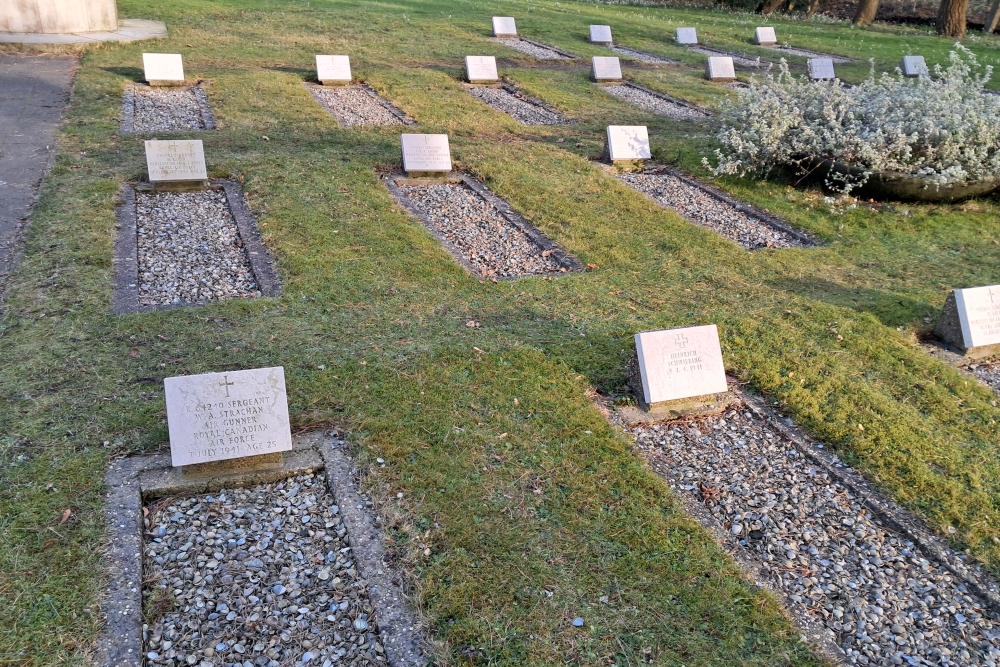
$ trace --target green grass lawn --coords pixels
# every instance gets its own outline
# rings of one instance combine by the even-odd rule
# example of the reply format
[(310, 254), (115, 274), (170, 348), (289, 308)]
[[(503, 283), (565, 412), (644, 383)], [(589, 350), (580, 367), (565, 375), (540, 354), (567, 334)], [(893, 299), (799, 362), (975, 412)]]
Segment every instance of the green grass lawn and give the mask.
[[(703, 61), (671, 43), (675, 27), (694, 25), (703, 43), (753, 54), (767, 52), (748, 43), (760, 19), (745, 14), (540, 1), (120, 1), (121, 16), (166, 20), (169, 40), (93, 48), (83, 58), (52, 173), (46, 181), (0, 328), (0, 665), (79, 664), (97, 639), (101, 593), (102, 476), (108, 457), (157, 449), (167, 442), (162, 380), (166, 376), (276, 365), (285, 366), (294, 428), (334, 425), (345, 429), (362, 463), (383, 457), (368, 479), (410, 571), (416, 601), (444, 664), (516, 664), (821, 665), (773, 600), (746, 580), (592, 404), (593, 391), (620, 399), (634, 331), (680, 325), (719, 324), (728, 371), (768, 398), (958, 547), (1000, 573), (1000, 483), (995, 400), (988, 390), (926, 355), (916, 342), (929, 331), (950, 288), (1000, 283), (1000, 224), (994, 199), (949, 205), (830, 206), (820, 193), (777, 182), (724, 181), (720, 186), (822, 238), (822, 247), (750, 253), (651, 204), (596, 167), (606, 124), (647, 124), (657, 160), (701, 174), (700, 157), (714, 148), (712, 123), (680, 122), (646, 114), (588, 83), (589, 61), (544, 64), (488, 41), (491, 15), (514, 15), (522, 35), (587, 57), (607, 52), (586, 43), (589, 23), (609, 23), (619, 43), (681, 60), (685, 65), (658, 68), (625, 64), (626, 78), (704, 105), (731, 92), (702, 79)], [(110, 315), (115, 199), (121, 183), (146, 177), (141, 138), (116, 136), (122, 89), (141, 77), (141, 51), (182, 52), (189, 77), (204, 78), (220, 131), (202, 134), (211, 176), (240, 178), (282, 275), (282, 297), (126, 316)], [(418, 222), (401, 212), (375, 173), (399, 165), (398, 129), (341, 130), (304, 88), (316, 53), (350, 53), (355, 73), (418, 121), (421, 132), (448, 132), (457, 166), (478, 176), (539, 228), (592, 268), (587, 273), (495, 283), (469, 277)], [(912, 29), (800, 22), (772, 16), (780, 40), (860, 59), (837, 70), (853, 82), (867, 76), (869, 57), (886, 70), (910, 52), (943, 62), (952, 43)], [(463, 56), (497, 54), (502, 74), (579, 122), (568, 126), (524, 127), (473, 99), (459, 84)], [(997, 41), (981, 37), (967, 44), (987, 63), (998, 62)]]

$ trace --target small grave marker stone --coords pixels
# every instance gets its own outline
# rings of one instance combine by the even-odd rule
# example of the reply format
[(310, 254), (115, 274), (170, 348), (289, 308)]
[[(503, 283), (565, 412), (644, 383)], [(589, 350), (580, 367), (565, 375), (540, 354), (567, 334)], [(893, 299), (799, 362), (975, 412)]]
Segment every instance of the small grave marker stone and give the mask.
[(904, 76), (914, 78), (918, 77), (922, 74), (929, 75), (929, 71), (923, 56), (904, 56), (902, 59), (901, 68)]
[(590, 25), (590, 39), (591, 43), (608, 46), (613, 44), (611, 29), (609, 25)]
[(660, 403), (724, 393), (728, 390), (720, 344), (716, 325), (699, 326), (637, 333), (635, 339), (638, 363), (645, 403), (650, 406)]
[(181, 54), (142, 53), (145, 80), (151, 86), (164, 86), (183, 85), (185, 81), (183, 66), (183, 60)]
[(401, 142), (404, 171), (409, 175), (428, 173), (439, 174), (451, 171), (452, 167), (448, 135), (444, 134), (401, 134)]
[(808, 68), (809, 78), (813, 80), (827, 80), (836, 78), (833, 60), (830, 58), (812, 58), (808, 60)]
[(596, 82), (617, 81), (621, 81), (622, 74), (619, 57), (594, 56), (592, 60), (592, 72), (593, 78)]
[[(164, 382), (172, 463), (174, 467), (208, 464), (263, 455), (280, 462), (280, 452), (292, 450), (292, 446), (283, 367), (268, 368), (165, 378)], [(233, 464), (235, 468), (248, 466)]]
[(985, 356), (1000, 351), (1000, 285), (955, 289), (947, 300), (936, 331), (940, 337), (964, 350), (970, 357)]
[(695, 28), (676, 28), (676, 40), (679, 44), (686, 45), (694, 45), (698, 44), (697, 34)]
[(202, 140), (146, 140), (145, 148), (149, 180), (153, 185), (162, 184), (196, 184), (204, 185), (207, 180), (207, 173)]
[(352, 74), (349, 56), (345, 55), (316, 55), (317, 79), (324, 85), (342, 85), (351, 83), (352, 79)]
[(498, 81), (499, 77), (496, 62), (495, 56), (466, 56), (465, 61), (466, 77), (468, 82), (473, 83), (492, 83)]
[(772, 46), (777, 44), (775, 29), (772, 27), (757, 27), (755, 31), (755, 40), (758, 45), (767, 46)]
[(516, 23), (514, 17), (492, 17), (492, 23), (494, 36), (500, 38), (513, 38), (517, 37)]
[(651, 155), (647, 126), (607, 126), (607, 141), (609, 157), (612, 163), (619, 162), (625, 162), (650, 159)]
[(735, 80), (735, 76), (734, 63), (732, 57), (726, 56), (710, 56), (707, 61), (706, 76), (710, 81), (731, 81)]

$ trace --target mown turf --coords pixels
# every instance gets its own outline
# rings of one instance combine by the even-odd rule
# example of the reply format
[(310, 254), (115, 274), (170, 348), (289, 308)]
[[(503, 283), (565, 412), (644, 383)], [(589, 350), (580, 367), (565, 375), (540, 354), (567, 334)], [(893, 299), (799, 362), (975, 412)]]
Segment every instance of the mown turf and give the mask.
[[(92, 648), (99, 629), (102, 470), (108, 457), (158, 448), (167, 441), (161, 378), (172, 375), (283, 364), (295, 429), (334, 425), (345, 429), (362, 462), (384, 457), (368, 481), (379, 497), (443, 664), (818, 664), (771, 600), (746, 582), (591, 404), (593, 390), (619, 399), (635, 330), (713, 322), (720, 326), (728, 370), (768, 397), (953, 542), (1000, 571), (996, 405), (988, 390), (927, 356), (918, 346), (951, 287), (1000, 283), (1000, 232), (992, 199), (957, 205), (830, 205), (819, 193), (775, 182), (726, 181), (725, 189), (783, 216), (824, 241), (821, 248), (750, 253), (653, 205), (596, 168), (605, 124), (647, 123), (656, 159), (694, 171), (712, 144), (711, 126), (653, 117), (603, 93), (587, 80), (587, 63), (539, 63), (486, 40), (491, 14), (516, 16), (521, 34), (588, 57), (603, 51), (586, 43), (587, 24), (610, 23), (620, 43), (684, 60), (686, 67), (626, 66), (627, 77), (702, 104), (730, 93), (701, 79), (701, 62), (670, 42), (675, 26), (697, 25), (703, 43), (758, 53), (747, 41), (759, 19), (746, 15), (563, 2), (299, 2), (262, 0), (141, 2), (121, 1), (122, 16), (166, 19), (172, 36), (163, 42), (102, 47), (84, 57), (53, 172), (45, 184), (0, 330), (0, 665), (79, 663)], [(136, 79), (142, 50), (183, 52), (189, 77), (203, 77), (221, 130), (201, 135), (212, 176), (240, 178), (283, 277), (282, 297), (121, 317), (110, 315), (115, 197), (121, 182), (145, 177), (141, 139), (115, 135), (121, 90)], [(375, 171), (398, 166), (398, 129), (342, 131), (304, 89), (316, 53), (351, 53), (355, 72), (417, 120), (422, 131), (450, 133), (457, 162), (593, 269), (557, 278), (485, 284), (465, 273), (421, 226), (396, 207)], [(942, 60), (951, 43), (907, 29), (800, 23), (780, 18), (771, 22), (793, 45), (853, 55), (889, 69), (907, 52)], [(563, 127), (525, 127), (475, 101), (457, 82), (468, 54), (498, 54), (502, 74), (580, 122)], [(970, 45), (985, 61), (996, 62), (996, 41), (982, 38)], [(837, 69), (856, 81), (869, 67), (861, 63)], [(579, 614), (588, 622), (580, 631), (569, 624)]]

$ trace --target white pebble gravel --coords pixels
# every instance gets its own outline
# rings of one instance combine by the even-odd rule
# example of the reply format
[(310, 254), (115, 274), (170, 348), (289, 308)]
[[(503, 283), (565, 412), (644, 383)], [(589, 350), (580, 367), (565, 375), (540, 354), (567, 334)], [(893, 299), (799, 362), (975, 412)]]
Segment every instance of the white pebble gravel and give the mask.
[(989, 363), (983, 364), (975, 364), (968, 366), (968, 370), (973, 373), (996, 393), (1000, 393), (1000, 364)]
[(673, 209), (692, 222), (709, 229), (739, 244), (748, 250), (755, 250), (763, 248), (783, 248), (806, 245), (797, 239), (786, 233), (776, 229), (698, 188), (688, 184), (668, 173), (655, 173), (655, 169), (637, 174), (616, 174), (621, 181), (638, 191), (650, 197), (663, 206)]
[(551, 255), (551, 251), (545, 251), (500, 213), (493, 204), (485, 200), (463, 184), (421, 186), (399, 186), (402, 192), (430, 221), (440, 234), (451, 243), (476, 272), (485, 277), (514, 277), (531, 274), (548, 274), (566, 271)]
[(358, 569), (338, 509), (321, 476), (309, 474), (280, 482), (245, 489), (225, 490), (213, 495), (174, 499), (154, 515), (147, 530), (144, 573), (146, 609), (166, 608), (160, 618), (144, 618), (143, 638), (148, 664), (157, 666), (284, 667), (347, 665), (384, 667), (387, 663), (366, 583)]
[(649, 93), (639, 88), (627, 85), (602, 86), (604, 91), (618, 98), (655, 113), (679, 120), (701, 120), (710, 116), (706, 113), (690, 107), (674, 103), (669, 100)]
[(732, 548), (740, 549), (770, 575), (771, 584), (788, 596), (795, 614), (825, 628), (830, 639), (842, 649), (850, 665), (942, 665), (995, 667), (1000, 661), (1000, 627), (984, 601), (972, 595), (966, 585), (939, 562), (927, 558), (911, 542), (883, 527), (857, 498), (807, 458), (775, 428), (742, 406), (721, 416), (631, 428), (639, 449), (690, 505), (705, 504), (708, 512), (695, 512), (726, 534)]
[(471, 94), (493, 108), (512, 117), (519, 122), (526, 125), (549, 125), (560, 124), (564, 122), (563, 118), (558, 114), (548, 110), (519, 93), (512, 93), (502, 88), (484, 87), (469, 88)]
[(205, 91), (197, 86), (186, 88), (156, 88), (136, 86), (133, 90), (134, 115), (133, 116), (134, 132), (139, 133), (195, 131), (207, 129), (203, 116), (201, 104), (208, 106), (208, 100)]
[(137, 193), (136, 202), (139, 278), (138, 305), (159, 305), (202, 302), (234, 298), (259, 297), (260, 292), (224, 192), (208, 190), (194, 193)]
[(534, 57), (541, 60), (567, 60), (569, 58), (554, 50), (539, 46), (535, 44), (516, 38), (494, 38), (495, 41), (517, 51)]
[(762, 62), (760, 58), (752, 59), (734, 53), (719, 51), (701, 47), (694, 46), (688, 48), (692, 51), (709, 57), (728, 56), (732, 58), (735, 65), (758, 69), (766, 66), (770, 63)]
[(396, 125), (402, 125), (403, 121), (384, 106), (383, 101), (373, 92), (362, 86), (355, 85), (335, 86), (318, 86), (314, 85), (309, 87), (315, 97), (331, 112), (343, 127), (366, 127)]
[(848, 63), (854, 61), (850, 58), (830, 54), (791, 47), (777, 47), (777, 52), (782, 55), (794, 55), (809, 58), (829, 58), (835, 63)]
[(645, 52), (640, 51), (626, 47), (615, 46), (610, 49), (619, 54), (635, 60), (649, 64), (676, 64), (677, 61)]

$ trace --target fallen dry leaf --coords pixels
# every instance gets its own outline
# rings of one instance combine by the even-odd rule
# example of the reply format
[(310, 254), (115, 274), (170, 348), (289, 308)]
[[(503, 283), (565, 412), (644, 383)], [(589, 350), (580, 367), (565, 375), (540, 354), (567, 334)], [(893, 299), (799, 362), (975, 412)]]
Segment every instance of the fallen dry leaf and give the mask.
[(129, 350), (129, 356), (136, 358), (140, 357), (140, 353), (138, 349), (137, 348), (133, 348)]
[(65, 524), (72, 514), (71, 508), (66, 508), (63, 513), (59, 525)]

